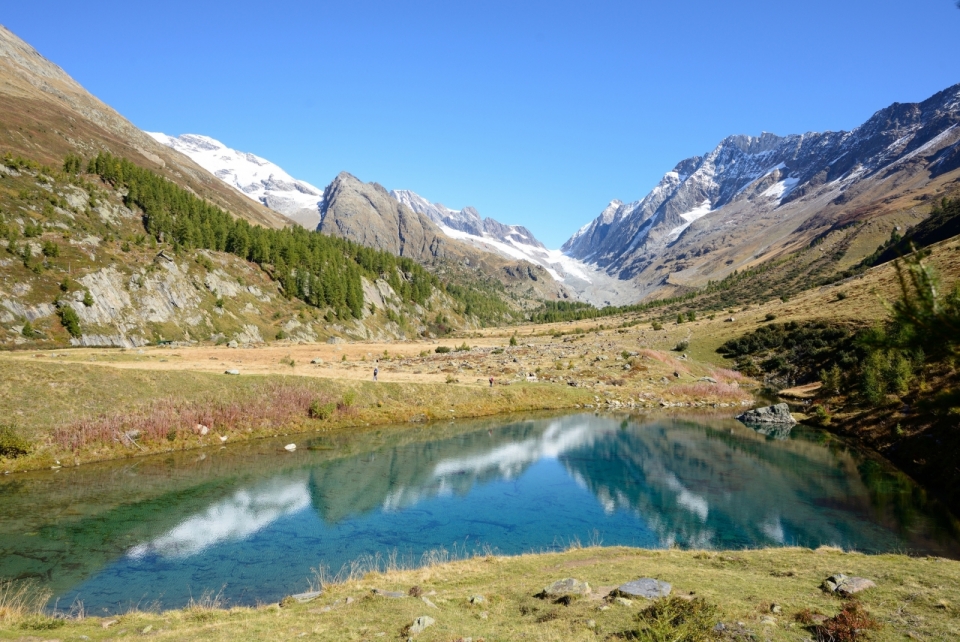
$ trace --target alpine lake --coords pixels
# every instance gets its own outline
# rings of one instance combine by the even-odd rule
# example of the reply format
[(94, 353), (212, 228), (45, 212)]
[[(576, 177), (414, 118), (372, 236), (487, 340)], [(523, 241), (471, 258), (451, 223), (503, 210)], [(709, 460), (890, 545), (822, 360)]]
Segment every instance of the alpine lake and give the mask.
[[(822, 432), (804, 426), (761, 432), (723, 415), (624, 416), (584, 413), (503, 418), (388, 428), (333, 435), (310, 434), (70, 468), (0, 477), (0, 578), (33, 579), (54, 592), (51, 608), (63, 612), (81, 603), (88, 615), (103, 615), (135, 608), (174, 609), (214, 593), (228, 606), (267, 603), (315, 587), (321, 567), (329, 578), (343, 569), (416, 564), (458, 556), (539, 552), (590, 544), (717, 549), (830, 545), (868, 553), (893, 552), (960, 558), (960, 522), (902, 473)], [(291, 441), (298, 446), (294, 453), (283, 449)]]

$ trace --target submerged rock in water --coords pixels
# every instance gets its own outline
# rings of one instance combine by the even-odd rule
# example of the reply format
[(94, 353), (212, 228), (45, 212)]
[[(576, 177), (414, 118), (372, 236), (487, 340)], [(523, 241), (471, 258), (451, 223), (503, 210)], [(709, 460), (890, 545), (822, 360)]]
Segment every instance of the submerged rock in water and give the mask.
[(775, 405), (752, 409), (738, 416), (737, 419), (746, 424), (751, 425), (778, 424), (792, 425), (796, 423), (790, 412), (789, 407), (786, 403), (781, 403)]

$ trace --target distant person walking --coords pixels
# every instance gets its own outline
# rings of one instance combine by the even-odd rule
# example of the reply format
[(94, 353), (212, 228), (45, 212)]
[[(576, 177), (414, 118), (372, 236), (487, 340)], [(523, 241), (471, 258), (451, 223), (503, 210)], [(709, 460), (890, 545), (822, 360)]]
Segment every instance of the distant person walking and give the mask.
[(489, 384), (491, 388), (494, 386), (494, 377), (491, 376), (489, 379)]
[(375, 367), (373, 373), (373, 381), (375, 381), (375, 383), (378, 379), (378, 373), (379, 371), (377, 367)]

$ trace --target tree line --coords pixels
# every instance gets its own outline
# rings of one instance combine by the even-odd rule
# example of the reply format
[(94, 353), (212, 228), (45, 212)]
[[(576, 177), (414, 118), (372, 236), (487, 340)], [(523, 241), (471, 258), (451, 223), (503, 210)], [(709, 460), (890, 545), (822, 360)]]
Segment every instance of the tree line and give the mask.
[[(363, 303), (362, 276), (385, 279), (404, 302), (424, 305), (435, 288), (442, 288), (437, 278), (411, 259), (361, 245), (345, 239), (325, 235), (296, 226), (280, 229), (267, 229), (237, 218), (156, 173), (105, 152), (101, 152), (87, 164), (87, 173), (95, 174), (118, 190), (127, 190), (123, 200), (127, 206), (142, 211), (144, 229), (159, 242), (171, 244), (176, 249), (205, 249), (229, 253), (259, 265), (278, 282), (287, 296), (298, 298), (315, 307), (331, 307), (340, 316), (362, 317)], [(78, 174), (81, 165), (77, 157), (71, 156), (65, 160), (64, 171)]]

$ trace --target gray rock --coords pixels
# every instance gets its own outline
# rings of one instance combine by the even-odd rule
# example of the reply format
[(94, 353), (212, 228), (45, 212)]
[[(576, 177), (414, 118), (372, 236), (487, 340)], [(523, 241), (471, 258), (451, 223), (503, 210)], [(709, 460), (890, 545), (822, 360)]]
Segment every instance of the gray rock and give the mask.
[(485, 602), (485, 598), (481, 595), (475, 595), (470, 598), (470, 603), (473, 604), (479, 604)]
[(422, 601), (429, 607), (434, 609), (438, 609), (438, 608), (429, 598), (425, 596), (421, 596), (421, 601)]
[(232, 340), (227, 343), (227, 347), (230, 348), (239, 348), (239, 344), (236, 340)]
[(346, 343), (346, 341), (340, 337), (330, 337), (327, 341), (328, 344), (342, 344)]
[(749, 425), (780, 424), (792, 425), (796, 423), (790, 412), (789, 407), (786, 403), (781, 403), (775, 405), (752, 409), (738, 416), (737, 419), (744, 423)]
[(230, 369), (232, 370), (227, 370), (223, 373), (227, 375), (231, 375), (235, 376), (240, 374), (240, 371), (235, 369)]
[(384, 591), (377, 589), (373, 589), (373, 594), (383, 597), (395, 599), (406, 598), (407, 594), (403, 592), (397, 591)]
[(842, 574), (834, 574), (825, 580), (822, 585), (823, 589), (829, 592), (847, 596), (855, 594), (867, 589), (876, 587), (875, 583), (868, 579), (860, 577), (853, 577)]
[(558, 597), (572, 595), (588, 595), (591, 591), (588, 583), (572, 578), (566, 578), (554, 582), (544, 588), (542, 594), (546, 597)]
[(324, 363), (323, 359), (318, 358), (311, 360), (310, 364), (317, 365), (321, 365)]
[(429, 627), (436, 623), (435, 619), (429, 616), (420, 616), (413, 621), (409, 628), (409, 634), (417, 634), (421, 633)]
[(618, 587), (614, 592), (617, 596), (632, 598), (640, 597), (651, 599), (668, 596), (672, 589), (671, 584), (656, 579), (648, 578), (642, 578), (624, 584)]
[(311, 591), (289, 596), (300, 603), (305, 603), (313, 600), (321, 596), (322, 591)]

